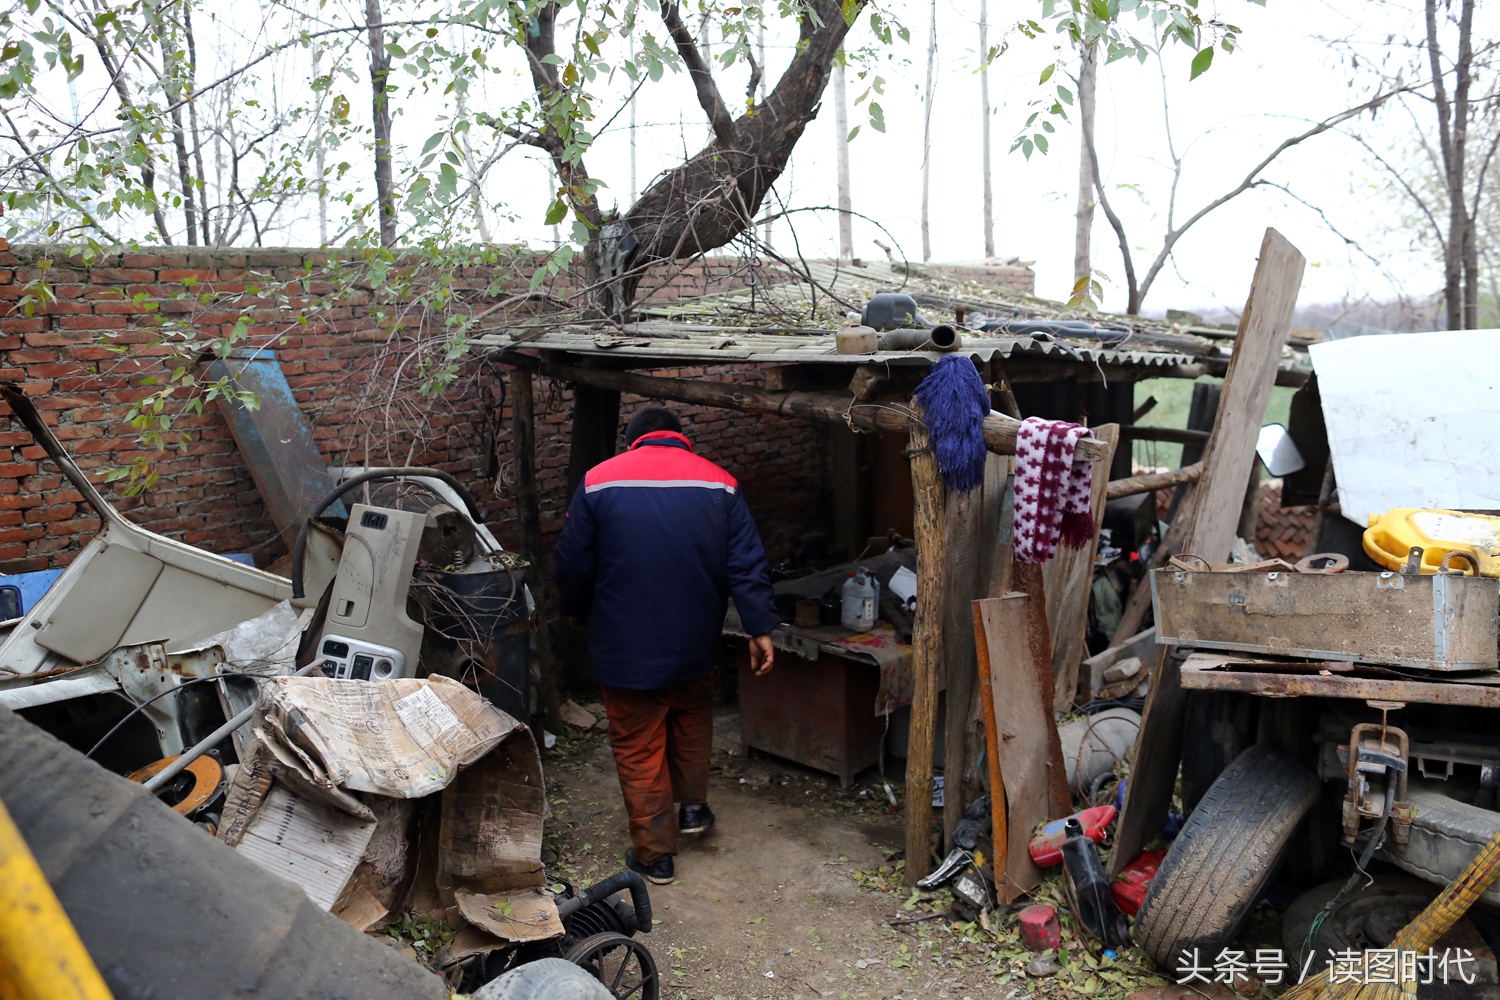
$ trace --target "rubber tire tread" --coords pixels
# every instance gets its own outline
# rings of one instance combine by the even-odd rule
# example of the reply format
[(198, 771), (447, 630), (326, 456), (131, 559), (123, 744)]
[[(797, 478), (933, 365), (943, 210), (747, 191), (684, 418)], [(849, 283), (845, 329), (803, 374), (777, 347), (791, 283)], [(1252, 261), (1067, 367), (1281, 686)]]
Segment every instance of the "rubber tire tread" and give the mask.
[(1172, 969), (1183, 950), (1199, 949), (1200, 960), (1211, 962), (1221, 947), (1232, 939), (1281, 862), (1299, 823), (1316, 802), (1322, 787), (1313, 773), (1269, 746), (1257, 745), (1242, 752), (1213, 783), (1180, 831), (1152, 883), (1133, 928), (1132, 936), (1161, 967)]

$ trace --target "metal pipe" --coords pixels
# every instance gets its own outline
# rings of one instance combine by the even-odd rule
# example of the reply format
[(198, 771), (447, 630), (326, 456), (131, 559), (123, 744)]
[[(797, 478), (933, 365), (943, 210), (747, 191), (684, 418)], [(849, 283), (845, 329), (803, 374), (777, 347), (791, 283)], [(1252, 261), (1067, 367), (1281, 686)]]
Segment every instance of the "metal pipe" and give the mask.
[[(256, 706), (252, 704), (232, 718), (200, 742), (184, 752), (161, 771), (143, 783), (145, 788), (153, 793), (173, 779), (192, 763), (251, 720)], [(319, 664), (316, 660), (297, 670), (292, 676), (305, 676)]]
[(943, 352), (955, 351), (961, 347), (962, 339), (957, 329), (949, 325), (941, 324), (929, 329), (899, 329), (882, 334), (878, 341), (878, 349), (882, 351), (911, 350), (929, 350)]

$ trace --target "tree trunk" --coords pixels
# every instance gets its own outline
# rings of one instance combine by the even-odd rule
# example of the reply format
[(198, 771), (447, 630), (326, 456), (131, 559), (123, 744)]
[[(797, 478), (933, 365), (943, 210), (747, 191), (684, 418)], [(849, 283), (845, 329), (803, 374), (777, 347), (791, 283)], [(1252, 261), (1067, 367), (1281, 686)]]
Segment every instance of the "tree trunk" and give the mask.
[(621, 219), (604, 221), (589, 246), (591, 272), (611, 285), (608, 298), (619, 305), (603, 313), (624, 318), (643, 273), (652, 263), (689, 258), (723, 246), (753, 226), (765, 194), (786, 167), (790, 153), (817, 112), (833, 61), (849, 28), (838, 2), (813, 0), (800, 22), (799, 42), (790, 63), (767, 98), (750, 112), (729, 124), (733, 141), (726, 143), (717, 135), (706, 147), (683, 164), (659, 177)]
[(1091, 234), (1095, 204), (1095, 183), (1092, 151), (1094, 147), (1095, 97), (1097, 67), (1097, 48), (1087, 46), (1083, 52), (1078, 82), (1079, 122), (1081, 135), (1078, 196), (1076, 213), (1074, 283), (1083, 282), (1086, 289), (1091, 274)]
[(193, 143), (193, 155), (197, 173), (196, 195), (198, 199), (200, 224), (203, 246), (212, 245), (207, 197), (206, 177), (196, 99), (196, 41), (191, 19), (191, 3), (185, 3), (182, 8), (183, 27), (188, 53), (188, 63), (186, 69), (186, 79), (188, 94), (195, 99), (188, 102), (189, 120)]
[(1445, 291), (1446, 325), (1449, 330), (1463, 329), (1465, 324), (1465, 293), (1463, 273), (1471, 223), (1466, 207), (1465, 186), (1465, 168), (1472, 41), (1473, 0), (1462, 0), (1459, 24), (1459, 50), (1453, 71), (1453, 95), (1451, 104), (1446, 89), (1438, 26), (1437, 0), (1425, 0), (1425, 14), (1429, 63), (1433, 75), (1434, 103), (1438, 113), (1439, 139), (1449, 211), (1448, 235), (1445, 247)]
[(397, 237), (396, 212), (392, 160), (392, 129), (387, 87), (390, 59), (385, 47), (380, 0), (365, 0), (367, 28), (370, 50), (370, 63), (374, 136), (375, 174), (381, 246), (394, 247)]
[(848, 123), (844, 58), (841, 50), (833, 67), (833, 82), (836, 138), (837, 192), (839, 220), (840, 259), (848, 260), (854, 256), (852, 234), (852, 202), (850, 186)]
[(985, 259), (992, 259), (995, 255), (993, 215), (989, 89), (988, 74), (989, 50), (987, 39), (987, 0), (979, 0), (979, 44), (981, 56), (980, 73), (981, 108), (982, 186), (984, 242)]
[(922, 175), (921, 218), (922, 253), (924, 262), (931, 259), (929, 200), (931, 157), (931, 131), (932, 105), (934, 94), (934, 74), (937, 49), (936, 14), (936, 0), (932, 0), (930, 8), (930, 26), (924, 94), (924, 119)]

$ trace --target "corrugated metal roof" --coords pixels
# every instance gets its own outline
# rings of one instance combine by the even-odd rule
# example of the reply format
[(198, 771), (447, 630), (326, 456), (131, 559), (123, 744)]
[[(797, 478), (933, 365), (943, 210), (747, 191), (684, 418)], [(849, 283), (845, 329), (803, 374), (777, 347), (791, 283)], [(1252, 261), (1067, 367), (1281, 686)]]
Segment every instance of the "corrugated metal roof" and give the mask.
[[(775, 333), (760, 329), (695, 326), (658, 321), (633, 325), (621, 333), (603, 333), (592, 329), (562, 328), (533, 335), (524, 330), (488, 333), (475, 338), (475, 346), (494, 349), (517, 348), (559, 350), (582, 355), (630, 357), (708, 363), (802, 363), (929, 365), (942, 355), (934, 351), (884, 351), (871, 355), (837, 355), (833, 333)], [(988, 336), (964, 333), (959, 353), (982, 361), (1020, 357), (1079, 363), (1137, 367), (1169, 367), (1193, 361), (1185, 354), (1108, 348), (1075, 341), (1048, 341), (1026, 336)]]

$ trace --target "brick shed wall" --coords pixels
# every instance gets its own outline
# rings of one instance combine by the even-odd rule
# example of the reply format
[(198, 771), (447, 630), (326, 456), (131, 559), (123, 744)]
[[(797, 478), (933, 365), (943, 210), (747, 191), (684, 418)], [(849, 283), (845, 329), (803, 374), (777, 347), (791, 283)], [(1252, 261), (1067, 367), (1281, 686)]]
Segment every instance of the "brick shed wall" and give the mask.
[[(173, 313), (203, 331), (229, 330), (239, 311), (214, 301), (214, 294), (235, 295), (263, 275), (292, 280), (312, 266), (311, 294), (327, 289), (317, 270), (325, 256), (305, 250), (156, 250), (85, 263), (58, 259), (44, 272), (36, 248), (10, 248), (0, 241), (0, 379), (31, 396), (82, 468), (98, 479), (107, 469), (125, 467), (139, 454), (135, 431), (126, 419), (132, 403), (152, 391), (146, 383), (170, 348), (145, 346), (156, 337), (154, 316)], [(391, 334), (376, 323), (368, 294), (352, 294), (309, 324), (298, 326), (290, 309), (259, 309), (249, 332), (256, 347), (283, 333), (273, 346), (328, 465), (429, 465), (449, 471), (469, 485), (506, 547), (520, 548), (511, 480), (509, 396), (499, 370), (472, 363), (454, 391), (439, 399), (401, 393), (391, 399), (369, 370), (400, 361), (382, 352)], [(160, 482), (138, 498), (103, 489), (127, 517), (152, 530), (217, 552), (249, 552), (265, 567), (285, 552), (217, 406), (210, 404), (201, 415), (182, 417), (178, 425), (193, 435), (184, 450), (156, 456)], [(684, 406), (683, 419), (701, 454), (723, 465), (742, 482), (773, 562), (785, 555), (793, 539), (824, 524), (825, 512), (821, 431), (802, 422)], [(26, 433), (6, 420), (0, 433), (0, 572), (12, 573), (66, 565), (100, 526)], [(565, 512), (572, 393), (559, 383), (537, 380), (538, 455), (543, 527), (549, 552)], [(743, 261), (716, 257), (643, 283), (658, 297), (673, 297), (743, 287), (748, 278)], [(56, 298), (26, 317), (18, 306), (28, 284), (44, 276)], [(665, 374), (759, 381), (752, 367), (692, 369)], [(489, 278), (478, 271), (463, 276), (471, 289), (483, 289)], [(625, 398), (621, 423), (645, 401)], [(125, 345), (146, 362), (123, 361), (117, 348)]]

